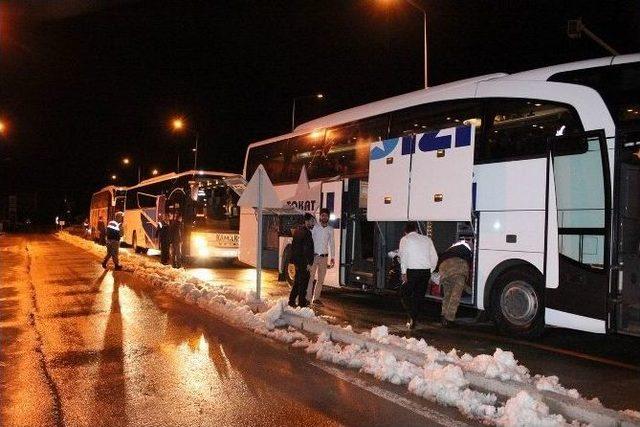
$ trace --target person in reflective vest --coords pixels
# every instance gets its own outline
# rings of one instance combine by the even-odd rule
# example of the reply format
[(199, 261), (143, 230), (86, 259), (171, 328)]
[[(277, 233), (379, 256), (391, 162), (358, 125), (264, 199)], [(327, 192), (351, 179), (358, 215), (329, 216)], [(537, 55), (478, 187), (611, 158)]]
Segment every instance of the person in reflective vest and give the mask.
[(115, 266), (115, 270), (121, 270), (122, 268), (119, 262), (119, 253), (120, 241), (122, 234), (121, 226), (123, 221), (123, 212), (117, 212), (114, 219), (107, 224), (106, 231), (106, 243), (107, 253), (102, 263), (103, 268), (107, 269), (107, 264), (110, 258), (113, 260)]

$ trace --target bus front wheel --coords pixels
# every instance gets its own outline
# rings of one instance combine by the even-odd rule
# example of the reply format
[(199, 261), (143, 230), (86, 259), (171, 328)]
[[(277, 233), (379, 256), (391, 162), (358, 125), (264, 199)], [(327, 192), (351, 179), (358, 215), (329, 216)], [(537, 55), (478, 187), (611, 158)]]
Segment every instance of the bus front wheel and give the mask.
[(498, 277), (492, 292), (492, 308), (493, 318), (499, 330), (504, 334), (518, 337), (529, 338), (539, 337), (543, 333), (545, 324), (544, 319), (544, 299), (542, 279), (540, 275), (528, 269), (514, 269), (505, 272)]

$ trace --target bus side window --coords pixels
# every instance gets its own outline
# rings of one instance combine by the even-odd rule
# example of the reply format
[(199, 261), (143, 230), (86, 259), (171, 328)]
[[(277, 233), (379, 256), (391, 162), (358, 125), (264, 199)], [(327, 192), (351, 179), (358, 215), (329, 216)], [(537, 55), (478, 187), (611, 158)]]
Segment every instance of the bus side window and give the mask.
[(581, 123), (571, 108), (563, 105), (534, 100), (501, 100), (493, 102), (488, 109), (486, 140), (476, 149), (476, 161), (483, 162), (491, 162), (511, 160), (522, 160), (543, 157), (547, 156), (547, 141), (549, 137), (567, 135), (582, 131)]
[(438, 103), (428, 104), (403, 110), (393, 113), (390, 128), (390, 138), (394, 138), (409, 135), (417, 134), (454, 127), (462, 125), (471, 125), (475, 126), (476, 147), (478, 145), (479, 139), (482, 132), (482, 115), (481, 104), (476, 101), (463, 101), (449, 101)]
[(290, 142), (287, 138), (273, 143), (251, 148), (248, 153), (247, 172), (247, 179), (250, 179), (257, 168), (262, 163), (267, 173), (273, 184), (278, 184), (287, 181), (287, 169), (291, 164), (292, 150), (289, 146)]
[(388, 117), (385, 115), (326, 130), (324, 141), (320, 149), (315, 151), (308, 168), (310, 179), (330, 178), (336, 176), (365, 176), (368, 170), (370, 144), (374, 141), (386, 139), (388, 128)]

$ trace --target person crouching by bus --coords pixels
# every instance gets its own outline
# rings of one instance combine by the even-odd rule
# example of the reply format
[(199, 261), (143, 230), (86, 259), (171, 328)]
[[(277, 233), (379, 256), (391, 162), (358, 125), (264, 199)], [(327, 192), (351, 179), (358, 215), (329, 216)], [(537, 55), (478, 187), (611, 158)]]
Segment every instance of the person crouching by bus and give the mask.
[(123, 221), (123, 212), (116, 212), (114, 220), (110, 221), (106, 228), (106, 245), (107, 253), (102, 263), (103, 268), (107, 269), (107, 264), (110, 258), (113, 260), (115, 266), (115, 270), (121, 270), (122, 268), (119, 262), (119, 252), (120, 240), (122, 235), (121, 230), (121, 225)]
[(97, 226), (98, 232), (98, 241), (100, 245), (105, 246), (106, 244), (106, 226), (104, 220), (102, 216), (100, 216), (98, 220)]
[(162, 265), (167, 265), (169, 261), (170, 247), (171, 242), (170, 237), (169, 223), (165, 219), (164, 214), (160, 213), (159, 218), (157, 232), (159, 242), (160, 246), (161, 257), (160, 257)]
[(402, 284), (400, 290), (401, 301), (409, 316), (408, 329), (414, 329), (417, 323), (418, 317), (426, 292), (432, 270), (437, 266), (438, 256), (432, 241), (428, 236), (417, 233), (417, 227), (415, 222), (408, 222), (405, 227), (405, 234), (400, 241), (398, 254), (400, 258), (402, 278)]
[(288, 304), (292, 307), (296, 307), (296, 300), (298, 306), (305, 307), (309, 304), (306, 298), (307, 288), (310, 277), (310, 273), (314, 260), (314, 244), (311, 232), (315, 222), (314, 216), (308, 213), (304, 213), (304, 223), (299, 225), (295, 230), (293, 234), (293, 240), (291, 245), (292, 253), (292, 261), (295, 266), (295, 277), (289, 298)]
[(470, 269), (472, 262), (472, 251), (470, 245), (464, 240), (455, 243), (446, 250), (441, 256), (438, 271), (440, 275), (440, 286), (443, 290), (444, 294), (441, 311), (441, 322), (443, 327), (449, 327), (453, 326), (457, 311), (463, 291), (467, 285), (470, 273)]
[(180, 214), (176, 211), (169, 226), (170, 252), (171, 263), (174, 268), (180, 268), (182, 265), (182, 237), (183, 233), (182, 224), (182, 220)]
[(315, 225), (311, 231), (314, 244), (314, 261), (310, 273), (310, 278), (307, 290), (306, 298), (310, 303), (322, 306), (322, 302), (320, 301), (320, 297), (326, 274), (328, 268), (333, 268), (335, 264), (334, 228), (328, 224), (330, 216), (329, 210), (325, 208), (321, 208), (319, 218), (319, 225)]

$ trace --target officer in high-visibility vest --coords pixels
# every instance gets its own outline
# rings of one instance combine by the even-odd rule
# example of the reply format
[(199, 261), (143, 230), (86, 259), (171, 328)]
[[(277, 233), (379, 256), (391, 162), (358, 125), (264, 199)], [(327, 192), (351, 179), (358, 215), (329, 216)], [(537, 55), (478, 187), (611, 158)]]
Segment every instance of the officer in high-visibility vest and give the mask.
[(106, 231), (106, 243), (107, 253), (102, 263), (103, 268), (107, 269), (107, 263), (111, 257), (112, 258), (115, 266), (115, 270), (121, 270), (122, 268), (119, 262), (119, 254), (120, 240), (122, 236), (122, 230), (121, 230), (123, 219), (123, 212), (117, 212), (114, 219), (107, 224)]

